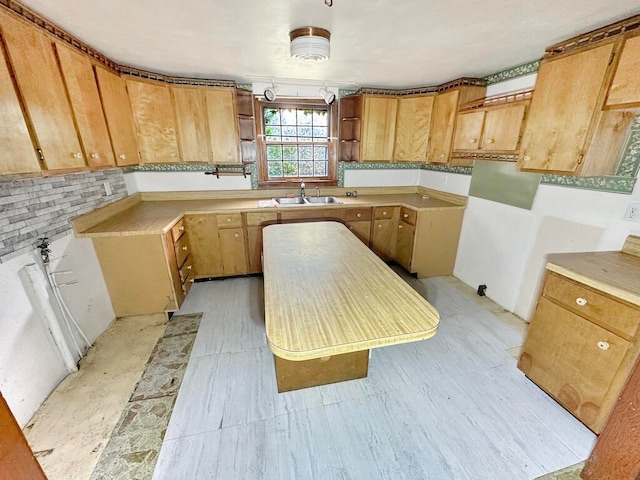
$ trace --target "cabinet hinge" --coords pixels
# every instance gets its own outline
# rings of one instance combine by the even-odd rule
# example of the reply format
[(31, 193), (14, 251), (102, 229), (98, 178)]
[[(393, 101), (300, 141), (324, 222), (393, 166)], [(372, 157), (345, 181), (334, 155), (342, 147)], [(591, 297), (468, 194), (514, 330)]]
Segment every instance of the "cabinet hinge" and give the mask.
[(142, 159), (142, 155), (140, 151), (138, 151), (138, 156), (140, 161), (142, 161), (143, 157)]
[(38, 160), (43, 163), (45, 162), (44, 154), (43, 153), (42, 149), (38, 148), (36, 150), (38, 156)]
[(582, 162), (584, 158), (584, 154), (580, 154), (578, 158), (577, 164), (579, 165), (583, 163)]

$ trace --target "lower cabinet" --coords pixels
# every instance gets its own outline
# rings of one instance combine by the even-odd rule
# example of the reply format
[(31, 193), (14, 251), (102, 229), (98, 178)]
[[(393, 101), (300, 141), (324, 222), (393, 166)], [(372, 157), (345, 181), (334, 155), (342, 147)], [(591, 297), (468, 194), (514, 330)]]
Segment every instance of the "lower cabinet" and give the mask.
[(354, 208), (345, 210), (345, 224), (353, 234), (357, 236), (360, 240), (368, 246), (371, 244), (371, 228), (372, 208)]
[(412, 225), (401, 220), (398, 225), (397, 238), (396, 242), (395, 257), (396, 262), (400, 264), (402, 267), (411, 272), (411, 262), (413, 254), (415, 227)]
[(570, 412), (596, 433), (600, 432), (630, 372), (639, 351), (634, 335), (640, 323), (640, 310), (562, 276), (548, 272), (534, 316), (529, 327), (518, 366), (530, 379), (553, 397)]
[(371, 237), (371, 248), (379, 257), (386, 261), (394, 259), (398, 220), (400, 207), (376, 207), (374, 210), (374, 218)]
[(262, 272), (262, 229), (266, 226), (277, 223), (277, 213), (273, 212), (259, 212), (257, 213), (249, 212), (245, 214), (245, 222), (247, 226), (247, 241), (248, 263), (248, 273), (258, 273)]

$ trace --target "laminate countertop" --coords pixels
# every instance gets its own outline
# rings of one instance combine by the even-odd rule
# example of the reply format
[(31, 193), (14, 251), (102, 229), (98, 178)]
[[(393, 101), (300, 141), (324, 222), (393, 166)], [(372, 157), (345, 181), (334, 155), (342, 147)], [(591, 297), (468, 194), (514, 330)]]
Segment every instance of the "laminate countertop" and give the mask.
[(274, 355), (287, 360), (301, 361), (365, 350), (372, 348), (426, 339), (436, 335), (440, 316), (435, 308), (406, 283), (343, 225), (336, 222), (307, 223), (270, 225), (263, 229), (265, 317), (267, 341)]
[(555, 272), (598, 290), (635, 305), (640, 306), (640, 256), (618, 251), (611, 252), (598, 252), (554, 254), (548, 255), (546, 269)]
[(120, 236), (166, 233), (184, 214), (213, 213), (265, 212), (276, 212), (306, 209), (310, 211), (317, 209), (334, 209), (358, 207), (403, 206), (416, 210), (435, 209), (464, 209), (465, 205), (417, 193), (402, 193), (398, 194), (362, 195), (355, 197), (338, 196), (343, 203), (336, 205), (291, 206), (258, 208), (258, 201), (272, 197), (237, 198), (148, 200), (133, 196), (71, 220), (76, 234), (81, 237)]

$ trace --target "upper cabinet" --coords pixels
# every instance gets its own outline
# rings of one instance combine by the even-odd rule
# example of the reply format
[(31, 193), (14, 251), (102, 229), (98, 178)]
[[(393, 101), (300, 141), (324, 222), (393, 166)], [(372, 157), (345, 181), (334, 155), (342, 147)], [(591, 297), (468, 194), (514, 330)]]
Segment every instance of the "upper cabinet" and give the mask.
[(610, 76), (615, 44), (610, 42), (600, 46), (568, 55), (543, 60), (540, 67), (520, 150), (518, 165), (521, 170), (546, 171), (561, 173), (579, 174), (584, 164), (583, 160), (596, 124), (597, 117), (604, 102), (605, 87)]
[(433, 104), (434, 102), (434, 95), (416, 95), (414, 96), (405, 96), (398, 99), (398, 106), (395, 135), (394, 154), (393, 159), (397, 162), (409, 161), (410, 162), (426, 162), (428, 142)]
[(210, 162), (212, 154), (209, 142), (209, 134), (207, 126), (207, 112), (204, 93), (201, 89), (193, 87), (178, 87), (172, 86), (171, 90), (174, 102), (180, 142), (182, 157), (185, 162)]
[(212, 156), (212, 162), (218, 164), (226, 164), (241, 163), (242, 161), (240, 154), (235, 89), (229, 88), (215, 88), (211, 87), (204, 90), (209, 133)]
[(0, 104), (3, 108), (0, 108), (0, 143), (2, 147), (0, 151), (0, 174), (11, 174), (37, 172), (41, 169), (23, 113), (4, 52), (0, 44)]
[(40, 149), (45, 166), (49, 170), (86, 168), (85, 160), (75, 127), (73, 115), (51, 40), (43, 33), (2, 10), (0, 14), (0, 29), (8, 53), (20, 94), (23, 98), (27, 117), (34, 130), (36, 146)]
[(95, 73), (104, 112), (116, 160), (118, 166), (134, 165), (139, 163), (138, 146), (133, 123), (133, 118), (125, 81), (122, 77), (100, 66), (95, 66)]
[(141, 159), (143, 163), (175, 163), (180, 161), (176, 123), (174, 115), (174, 108), (169, 86), (140, 80), (127, 79), (127, 87), (131, 103)]
[(607, 107), (636, 107), (640, 106), (640, 83), (638, 76), (640, 69), (640, 36), (625, 39), (619, 63), (610, 89), (606, 103)]
[(95, 168), (114, 166), (115, 160), (96, 82), (91, 61), (88, 57), (60, 43), (56, 43), (55, 48), (63, 76), (86, 157), (88, 165)]
[(394, 140), (396, 124), (396, 118), (398, 106), (398, 99), (394, 97), (365, 95), (363, 99), (362, 126), (362, 135), (360, 157), (360, 161), (391, 161), (393, 157), (394, 147)]

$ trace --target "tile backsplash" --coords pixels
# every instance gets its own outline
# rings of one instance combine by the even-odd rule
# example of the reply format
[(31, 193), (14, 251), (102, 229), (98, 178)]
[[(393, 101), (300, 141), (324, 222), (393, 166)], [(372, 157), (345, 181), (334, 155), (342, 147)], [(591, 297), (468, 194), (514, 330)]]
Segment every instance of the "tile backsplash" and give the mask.
[[(34, 249), (39, 237), (48, 237), (51, 241), (60, 238), (72, 231), (70, 219), (98, 207), (126, 197), (127, 192), (122, 169), (110, 169), (100, 171), (76, 173), (46, 177), (35, 177), (19, 179), (0, 178), (0, 263)], [(105, 182), (111, 190), (111, 195), (107, 195)]]

